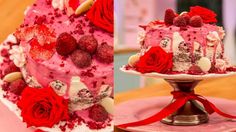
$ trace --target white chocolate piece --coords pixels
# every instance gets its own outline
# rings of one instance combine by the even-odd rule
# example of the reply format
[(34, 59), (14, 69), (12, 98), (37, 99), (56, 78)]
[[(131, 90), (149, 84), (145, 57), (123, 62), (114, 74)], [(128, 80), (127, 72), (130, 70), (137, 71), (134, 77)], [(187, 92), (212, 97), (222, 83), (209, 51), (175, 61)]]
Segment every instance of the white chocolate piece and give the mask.
[(202, 57), (197, 63), (197, 64), (200, 68), (202, 71), (206, 72), (210, 70), (211, 66), (211, 61), (206, 57)]
[(174, 32), (173, 35), (173, 50), (174, 52), (178, 50), (179, 44), (184, 41), (183, 37), (178, 33), (180, 32)]
[(132, 67), (135, 66), (135, 64), (139, 61), (140, 57), (138, 54), (137, 54), (130, 56), (128, 60), (129, 67), (130, 66)]
[(114, 100), (112, 98), (108, 97), (107, 97), (103, 99), (102, 99), (100, 103), (102, 107), (103, 106), (104, 107), (106, 111), (110, 114), (113, 114), (114, 112)]
[(72, 77), (70, 85), (69, 94), (70, 97), (76, 96), (80, 90), (84, 89), (88, 89), (86, 85), (82, 82), (81, 83), (80, 77), (74, 76), (76, 77)]
[(76, 9), (75, 14), (78, 15), (79, 15), (85, 12), (90, 9), (94, 2), (94, 0), (87, 0), (84, 2)]
[(180, 16), (189, 12), (185, 11), (182, 11), (184, 12), (181, 12)]
[(14, 81), (22, 78), (23, 77), (21, 72), (13, 72), (8, 74), (2, 79), (5, 81), (11, 83), (9, 82), (14, 82)]

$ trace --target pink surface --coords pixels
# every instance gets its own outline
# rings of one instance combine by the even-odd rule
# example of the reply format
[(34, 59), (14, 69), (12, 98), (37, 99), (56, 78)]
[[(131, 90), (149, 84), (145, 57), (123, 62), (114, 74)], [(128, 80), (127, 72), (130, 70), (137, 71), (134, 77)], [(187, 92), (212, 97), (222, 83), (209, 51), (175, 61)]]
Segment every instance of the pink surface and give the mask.
[(12, 112), (0, 101), (0, 131), (3, 132), (33, 132), (35, 131), (31, 128), (27, 128), (25, 123), (24, 123)]
[[(171, 97), (155, 97), (151, 98), (141, 99), (129, 101), (118, 105), (115, 108), (115, 125), (131, 122), (143, 119), (150, 116), (159, 111), (171, 101)], [(232, 131), (236, 131), (236, 121), (230, 121), (230, 120), (220, 116), (216, 114), (211, 114), (210, 117), (209, 123), (204, 124), (195, 126), (172, 126), (163, 124), (159, 122), (154, 123), (149, 125), (137, 127), (127, 128), (128, 131), (143, 132), (169, 131), (173, 132), (182, 131), (187, 131), (191, 130), (191, 132), (205, 132), (206, 130), (212, 132)], [(226, 100), (227, 99), (210, 98), (206, 98), (208, 99), (215, 104), (218, 108), (227, 113), (231, 114), (236, 115), (236, 101)]]

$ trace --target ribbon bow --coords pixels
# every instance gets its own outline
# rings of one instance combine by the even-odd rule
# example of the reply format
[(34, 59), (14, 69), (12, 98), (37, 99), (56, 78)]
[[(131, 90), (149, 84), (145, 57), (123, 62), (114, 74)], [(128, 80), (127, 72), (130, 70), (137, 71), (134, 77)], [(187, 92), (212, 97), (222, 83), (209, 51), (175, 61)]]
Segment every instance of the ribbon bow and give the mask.
[(155, 122), (159, 121), (173, 113), (183, 106), (187, 101), (192, 100), (196, 100), (202, 103), (206, 111), (210, 114), (211, 114), (215, 112), (222, 116), (229, 118), (233, 118), (236, 119), (236, 116), (230, 115), (225, 113), (221, 111), (212, 103), (202, 96), (197, 94), (191, 93), (182, 92), (178, 91), (174, 91), (170, 93), (174, 96), (175, 101), (170, 104), (163, 109), (159, 112), (150, 117), (147, 118), (139, 121), (123, 124), (116, 126), (122, 128), (141, 126), (151, 124)]

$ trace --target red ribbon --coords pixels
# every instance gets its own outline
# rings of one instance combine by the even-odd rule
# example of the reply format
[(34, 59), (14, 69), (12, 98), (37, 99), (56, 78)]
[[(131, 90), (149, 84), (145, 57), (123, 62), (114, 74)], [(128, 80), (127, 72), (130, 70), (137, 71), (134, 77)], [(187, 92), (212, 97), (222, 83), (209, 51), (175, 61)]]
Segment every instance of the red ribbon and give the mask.
[(128, 123), (123, 124), (116, 126), (120, 128), (134, 127), (146, 125), (151, 124), (155, 122), (159, 121), (173, 113), (183, 106), (187, 101), (192, 100), (196, 100), (202, 103), (206, 111), (210, 114), (214, 113), (215, 112), (222, 116), (229, 118), (235, 118), (236, 120), (236, 116), (230, 115), (225, 113), (221, 111), (212, 103), (205, 98), (203, 96), (192, 93), (188, 93), (177, 91), (175, 91), (171, 92), (171, 93), (175, 99), (175, 101), (170, 104), (163, 109), (159, 112), (150, 117), (139, 121)]

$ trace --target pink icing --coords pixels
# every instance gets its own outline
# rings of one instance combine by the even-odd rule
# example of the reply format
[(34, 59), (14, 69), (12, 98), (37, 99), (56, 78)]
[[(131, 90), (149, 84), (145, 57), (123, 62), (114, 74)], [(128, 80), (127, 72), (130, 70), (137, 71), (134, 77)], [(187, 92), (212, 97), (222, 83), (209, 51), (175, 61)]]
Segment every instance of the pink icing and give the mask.
[[(20, 43), (24, 46), (27, 53), (27, 63), (26, 65), (29, 75), (34, 76), (41, 85), (46, 86), (53, 80), (60, 80), (64, 82), (69, 86), (72, 76), (79, 76), (84, 84), (85, 83), (90, 90), (93, 94), (97, 94), (100, 89), (101, 85), (105, 84), (113, 86), (113, 63), (107, 64), (102, 63), (98, 61), (93, 57), (92, 65), (89, 67), (84, 69), (78, 68), (73, 64), (69, 58), (63, 59), (63, 57), (55, 53), (51, 59), (41, 62), (37, 61), (37, 62), (33, 60), (30, 56), (28, 52), (29, 48), (29, 44), (25, 42)], [(99, 44), (105, 42), (109, 45), (113, 46), (113, 35), (102, 30), (97, 27), (94, 27), (88, 20), (85, 16), (78, 16), (80, 17), (74, 16), (68, 17), (65, 12), (66, 11), (61, 11), (53, 8), (52, 6), (45, 3), (45, 0), (37, 0), (36, 4), (30, 8), (26, 15), (24, 22), (24, 25), (34, 25), (35, 19), (37, 17), (45, 15), (46, 16), (46, 21), (44, 24), (54, 30), (57, 36), (62, 33), (65, 32), (71, 33), (77, 40), (84, 35), (93, 35), (97, 40)]]
[[(183, 39), (185, 43), (187, 43), (190, 50), (189, 51), (189, 58), (191, 59), (192, 65), (194, 64), (196, 60), (195, 60), (194, 56), (195, 52), (194, 48), (194, 42), (198, 42), (200, 44), (202, 56), (208, 57), (212, 62), (214, 64), (216, 59), (218, 58), (223, 59), (223, 55), (224, 51), (222, 40), (215, 42), (214, 43), (213, 47), (208, 46), (207, 43), (208, 42), (207, 37), (209, 33), (214, 31), (218, 33), (220, 35), (219, 27), (215, 25), (205, 24), (204, 23), (202, 27), (195, 28), (197, 27), (187, 26), (184, 30), (179, 27), (173, 25), (171, 26), (167, 26), (163, 24), (153, 24), (155, 25), (150, 25), (146, 27), (145, 31), (146, 35), (145, 34), (144, 44), (141, 46), (146, 48), (152, 46), (159, 46), (162, 40), (167, 37), (171, 40), (171, 43), (169, 47), (168, 46), (164, 49), (168, 52), (173, 52), (175, 56), (177, 53), (177, 51), (173, 50), (173, 33), (178, 32)], [(188, 68), (184, 68), (182, 72), (187, 72)]]

